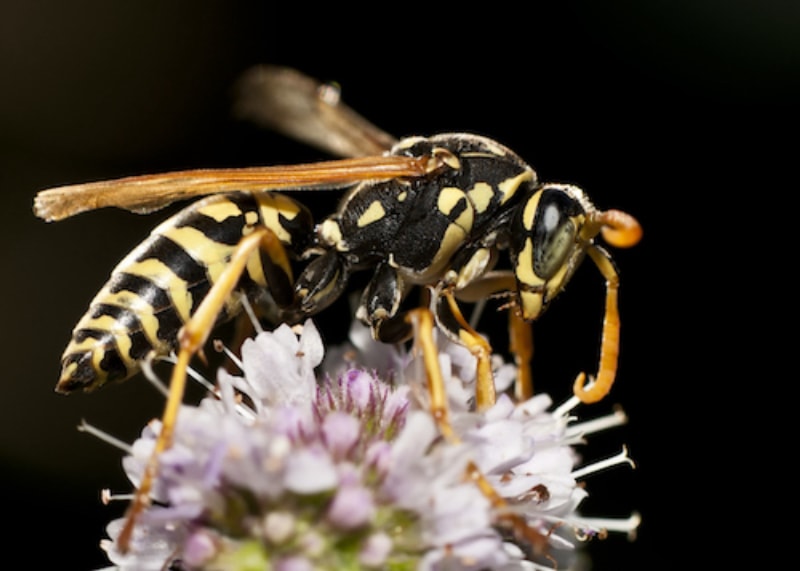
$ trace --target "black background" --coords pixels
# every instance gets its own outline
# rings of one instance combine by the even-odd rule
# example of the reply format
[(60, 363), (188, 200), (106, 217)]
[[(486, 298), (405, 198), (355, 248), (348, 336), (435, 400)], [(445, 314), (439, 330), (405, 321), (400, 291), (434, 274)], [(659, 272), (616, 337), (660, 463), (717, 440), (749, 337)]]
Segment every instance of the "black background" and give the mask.
[[(800, 39), (797, 8), (789, 3), (669, 2), (565, 2), (560, 8), (458, 3), (433, 9), (425, 3), (369, 5), (352, 12), (340, 6), (272, 6), (266, 2), (5, 2), (0, 8), (0, 186), (1, 309), (0, 485), (7, 550), (40, 568), (89, 569), (104, 565), (97, 545), (106, 524), (123, 506), (103, 507), (98, 500), (99, 489), (128, 490), (116, 450), (74, 429), (82, 418), (130, 442), (147, 419), (159, 414), (163, 401), (140, 379), (87, 396), (59, 397), (52, 392), (60, 355), (73, 327), (112, 267), (166, 214), (142, 217), (119, 211), (93, 212), (50, 226), (30, 212), (34, 193), (48, 186), (180, 168), (289, 163), (323, 158), (316, 151), (231, 119), (229, 88), (239, 73), (256, 63), (286, 64), (342, 85), (346, 102), (397, 136), (466, 130), (491, 136), (515, 150), (533, 165), (543, 180), (581, 184), (600, 208), (618, 208), (634, 214), (645, 228), (645, 239), (633, 250), (613, 252), (622, 276), (623, 341), (619, 376), (610, 401), (579, 412), (594, 417), (621, 403), (631, 418), (628, 426), (593, 439), (585, 454), (587, 461), (614, 454), (625, 441), (638, 465), (637, 470), (618, 469), (589, 479), (586, 512), (623, 516), (638, 509), (644, 518), (636, 543), (617, 536), (589, 545), (597, 569), (665, 569), (719, 559), (717, 539), (739, 537), (759, 520), (730, 520), (718, 507), (748, 508), (754, 491), (736, 467), (742, 456), (727, 454), (734, 426), (754, 421), (749, 412), (729, 421), (730, 396), (753, 386), (746, 370), (743, 320), (761, 294), (780, 281), (782, 265), (772, 266), (760, 255), (774, 246), (782, 222), (781, 201), (792, 190), (777, 175), (783, 151), (796, 147), (794, 120), (800, 88)], [(587, 264), (536, 327), (536, 373), (540, 388), (563, 400), (577, 370), (594, 371), (603, 295), (602, 278)], [(762, 555), (756, 544), (745, 542), (735, 553)]]

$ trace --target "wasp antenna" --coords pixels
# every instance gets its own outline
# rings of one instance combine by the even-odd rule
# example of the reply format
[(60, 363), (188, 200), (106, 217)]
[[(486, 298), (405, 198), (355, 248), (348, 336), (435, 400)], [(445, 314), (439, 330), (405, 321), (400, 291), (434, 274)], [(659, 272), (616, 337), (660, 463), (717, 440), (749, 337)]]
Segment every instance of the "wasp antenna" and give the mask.
[(626, 248), (634, 246), (641, 240), (643, 232), (641, 225), (633, 216), (624, 212), (617, 210), (610, 210), (597, 213), (597, 221), (602, 225), (601, 232), (605, 241), (611, 245), (621, 248)]

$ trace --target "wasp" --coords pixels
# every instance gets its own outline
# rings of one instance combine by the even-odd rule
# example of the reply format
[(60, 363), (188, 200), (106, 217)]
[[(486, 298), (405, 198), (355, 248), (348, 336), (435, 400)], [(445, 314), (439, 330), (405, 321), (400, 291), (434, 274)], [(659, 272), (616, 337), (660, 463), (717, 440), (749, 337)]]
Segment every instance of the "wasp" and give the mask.
[[(162, 429), (152, 461), (131, 508), (133, 515), (145, 507), (160, 451), (168, 447), (191, 358), (201, 350), (216, 325), (241, 313), (243, 295), (277, 321), (295, 323), (322, 311), (339, 298), (356, 272), (372, 272), (362, 291), (356, 314), (380, 341), (399, 342), (417, 336), (425, 357), (432, 411), (446, 436), (456, 438), (447, 422), (447, 409), (432, 334), (434, 328), (470, 349), (477, 358), (477, 408), (491, 406), (495, 397), (490, 364), (491, 347), (464, 318), (458, 304), (492, 296), (501, 298), (509, 314), (512, 345), (519, 365), (518, 396), (530, 396), (529, 326), (560, 293), (586, 255), (596, 264), (606, 281), (606, 303), (598, 374), (589, 386), (582, 372), (575, 381), (574, 393), (585, 402), (599, 401), (610, 389), (616, 373), (619, 340), (618, 275), (609, 253), (594, 241), (599, 234), (612, 246), (629, 247), (640, 241), (641, 227), (632, 216), (617, 210), (598, 210), (578, 186), (543, 182), (526, 162), (499, 142), (474, 134), (454, 133), (394, 139), (342, 103), (337, 89), (287, 68), (263, 66), (250, 71), (242, 80), (240, 110), (255, 121), (332, 153), (340, 159), (302, 165), (186, 171), (65, 186), (43, 191), (35, 198), (34, 213), (50, 222), (108, 205), (146, 214), (179, 200), (198, 199), (160, 225), (117, 266), (76, 327), (62, 358), (62, 372), (56, 388), (59, 392), (89, 391), (136, 374), (145, 359), (177, 353)], [(307, 190), (346, 189), (335, 212), (318, 223), (295, 195)], [(408, 294), (419, 288), (428, 292), (425, 307), (407, 307)], [(508, 269), (500, 269), (499, 258), (507, 253)]]

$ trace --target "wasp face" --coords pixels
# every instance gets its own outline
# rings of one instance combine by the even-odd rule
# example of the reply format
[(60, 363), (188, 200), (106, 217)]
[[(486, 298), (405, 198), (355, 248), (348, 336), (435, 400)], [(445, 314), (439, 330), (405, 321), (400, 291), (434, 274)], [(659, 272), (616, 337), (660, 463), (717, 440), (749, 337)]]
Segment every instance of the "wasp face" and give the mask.
[(518, 289), (518, 306), (523, 319), (534, 320), (542, 313), (550, 301), (561, 291), (582, 258), (587, 238), (582, 231), (586, 222), (587, 212), (593, 208), (581, 190), (573, 186), (547, 184), (533, 192), (519, 207), (511, 222), (512, 234), (510, 247)]

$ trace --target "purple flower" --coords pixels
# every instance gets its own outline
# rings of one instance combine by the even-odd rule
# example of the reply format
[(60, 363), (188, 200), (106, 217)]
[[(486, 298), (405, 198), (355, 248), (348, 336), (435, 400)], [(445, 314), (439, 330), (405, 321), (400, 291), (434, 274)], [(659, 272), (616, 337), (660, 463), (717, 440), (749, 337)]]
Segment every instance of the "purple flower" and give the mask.
[[(489, 411), (476, 414), (470, 405), (474, 382), (475, 359), (463, 347), (442, 342), (440, 359), (458, 440), (444, 440), (425, 404), (421, 367), (413, 355), (366, 339), (363, 328), (353, 327), (350, 347), (329, 351), (324, 366), (328, 373), (318, 378), (314, 372), (323, 359), (323, 345), (313, 322), (307, 321), (300, 336), (285, 325), (244, 342), (240, 375), (218, 372), (218, 394), (181, 409), (171, 447), (160, 456), (153, 505), (138, 519), (129, 553), (120, 553), (115, 542), (122, 520), (111, 522), (103, 547), (118, 569), (219, 569), (266, 568), (289, 571), (369, 568), (440, 570), (545, 569), (550, 560), (532, 562), (511, 542), (513, 535), (504, 523), (510, 509), (524, 518), (531, 530), (539, 530), (553, 550), (573, 550), (574, 542), (608, 530), (632, 531), (639, 522), (635, 515), (628, 521), (594, 520), (580, 516), (576, 509), (588, 493), (577, 481), (597, 469), (629, 461), (625, 455), (580, 468), (572, 446), (591, 431), (623, 422), (623, 417), (610, 417), (583, 424), (572, 424), (572, 400), (553, 412), (546, 394), (518, 404), (503, 394)], [(155, 421), (146, 427), (122, 463), (134, 486), (138, 484), (161, 426)], [(477, 466), (507, 507), (503, 508), (466, 477), (469, 466)], [(513, 368), (496, 358), (496, 375), (504, 384), (513, 379)], [(572, 537), (551, 530), (575, 530)]]

